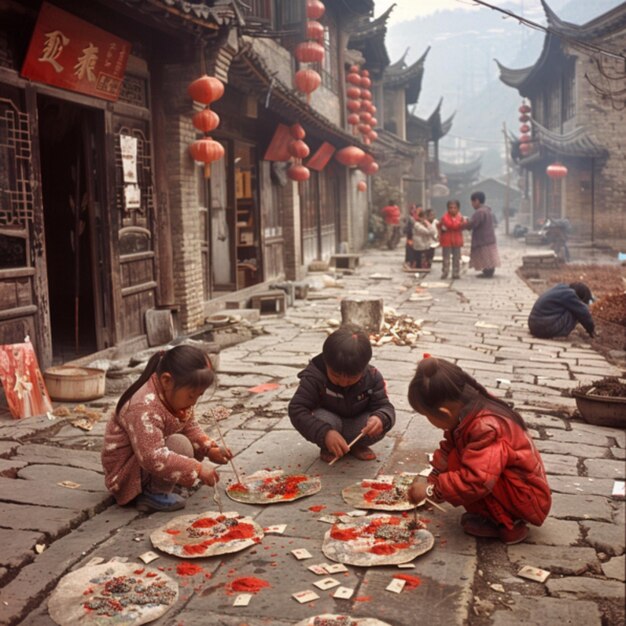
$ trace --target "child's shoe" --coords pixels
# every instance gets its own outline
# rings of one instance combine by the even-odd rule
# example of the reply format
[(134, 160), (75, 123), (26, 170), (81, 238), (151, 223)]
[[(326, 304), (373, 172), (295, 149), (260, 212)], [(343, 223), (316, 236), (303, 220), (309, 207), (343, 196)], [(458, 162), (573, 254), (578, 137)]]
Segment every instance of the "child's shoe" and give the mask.
[(166, 512), (179, 510), (185, 508), (186, 504), (185, 498), (175, 493), (166, 494), (162, 493), (156, 493), (144, 492), (137, 498), (136, 505), (137, 510), (143, 512)]
[(524, 521), (519, 520), (514, 525), (513, 529), (508, 529), (501, 524), (498, 530), (498, 535), (501, 541), (507, 545), (512, 545), (523, 542), (528, 537), (529, 529)]
[(325, 448), (321, 448), (320, 451), (320, 459), (324, 462), (329, 463), (334, 460), (335, 456), (332, 452), (329, 451)]
[(499, 538), (500, 534), (498, 525), (490, 519), (474, 513), (465, 513), (461, 518), (461, 524), (465, 533), (475, 537), (490, 538)]
[(365, 445), (354, 445), (350, 450), (350, 454), (356, 458), (360, 460), (365, 461), (375, 460), (377, 457), (373, 450), (369, 447)]

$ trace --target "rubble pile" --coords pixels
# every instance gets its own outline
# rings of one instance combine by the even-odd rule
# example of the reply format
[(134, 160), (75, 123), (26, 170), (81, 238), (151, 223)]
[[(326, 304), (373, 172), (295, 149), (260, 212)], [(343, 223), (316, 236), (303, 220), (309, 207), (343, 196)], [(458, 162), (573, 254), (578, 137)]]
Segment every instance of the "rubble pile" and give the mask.
[(373, 346), (381, 346), (388, 343), (392, 343), (399, 346), (410, 346), (416, 343), (420, 335), (422, 320), (416, 320), (411, 316), (404, 314), (399, 314), (391, 309), (385, 309), (384, 322), (380, 333), (374, 333), (370, 334), (370, 340)]
[(626, 293), (612, 293), (601, 298), (593, 304), (591, 309), (593, 316), (607, 321), (626, 326)]

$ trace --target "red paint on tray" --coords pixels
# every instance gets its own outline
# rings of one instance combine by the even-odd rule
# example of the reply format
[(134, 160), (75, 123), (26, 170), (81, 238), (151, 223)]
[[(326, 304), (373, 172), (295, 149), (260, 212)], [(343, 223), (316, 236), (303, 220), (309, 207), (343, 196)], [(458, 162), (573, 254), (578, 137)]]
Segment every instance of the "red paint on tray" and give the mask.
[(314, 512), (319, 512), (325, 509), (327, 507), (324, 505), (316, 505), (309, 507), (309, 509), (307, 510)]
[(372, 600), (372, 596), (368, 595), (369, 596), (359, 596), (355, 598), (355, 601), (358, 602), (369, 602)]
[(408, 574), (396, 574), (392, 577), (400, 579), (407, 581), (405, 586), (409, 589), (413, 589), (421, 585), (421, 579), (416, 576)]
[(203, 572), (203, 568), (197, 564), (184, 562), (178, 564), (176, 568), (177, 574), (183, 576), (194, 576), (198, 574)]
[(368, 551), (374, 554), (381, 555), (389, 555), (395, 553), (397, 550), (393, 545), (384, 543), (379, 543), (381, 544), (376, 544)]
[(336, 540), (343, 541), (349, 541), (357, 539), (360, 536), (357, 530), (353, 528), (348, 528), (342, 529), (334, 526), (331, 530), (331, 537)]
[(229, 585), (229, 589), (234, 592), (258, 593), (261, 589), (272, 586), (268, 582), (262, 579), (254, 577), (243, 577), (233, 580)]
[(165, 533), (172, 535), (176, 535), (180, 534), (180, 530), (172, 529), (166, 529)]

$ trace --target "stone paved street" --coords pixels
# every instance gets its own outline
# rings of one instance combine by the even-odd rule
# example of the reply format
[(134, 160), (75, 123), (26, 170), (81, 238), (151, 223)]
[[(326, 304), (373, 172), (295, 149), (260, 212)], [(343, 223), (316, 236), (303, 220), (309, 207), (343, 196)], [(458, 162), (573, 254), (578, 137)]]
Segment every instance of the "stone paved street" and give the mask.
[[(248, 626), (293, 624), (306, 617), (327, 612), (376, 617), (395, 626), (422, 624), (579, 624), (589, 626), (624, 624), (625, 519), (624, 502), (610, 498), (614, 479), (625, 479), (626, 432), (593, 426), (573, 417), (576, 402), (565, 394), (570, 389), (603, 376), (624, 374), (585, 344), (583, 335), (576, 332), (567, 340), (536, 340), (527, 333), (526, 318), (535, 296), (514, 272), (525, 249), (513, 240), (502, 250), (503, 266), (493, 281), (477, 280), (471, 271), (455, 282), (440, 282), (437, 264), (421, 285), (432, 298), (411, 300), (419, 281), (400, 271), (402, 250), (366, 252), (355, 274), (340, 277), (341, 287), (312, 292), (310, 300), (297, 300), (284, 317), (265, 316), (256, 324), (266, 332), (220, 352), (220, 385), (212, 399), (203, 401), (196, 414), (217, 403), (233, 409), (232, 415), (222, 423), (226, 440), (236, 454), (236, 466), (247, 473), (272, 467), (321, 475), (323, 488), (317, 495), (288, 504), (263, 507), (234, 503), (222, 494), (225, 508), (253, 516), (263, 527), (286, 522), (285, 535), (267, 534), (260, 545), (234, 555), (197, 560), (204, 572), (192, 577), (176, 574), (177, 558), (162, 554), (154, 563), (180, 582), (180, 597), (172, 610), (154, 624)], [(442, 434), (410, 409), (405, 395), (416, 364), (425, 352), (457, 362), (493, 392), (512, 401), (524, 417), (543, 456), (555, 499), (550, 516), (542, 528), (533, 528), (527, 543), (509, 547), (464, 535), (458, 524), (462, 511), (445, 504), (446, 513), (427, 508), (419, 513), (437, 539), (434, 549), (415, 560), (415, 569), (349, 567), (348, 573), (335, 575), (342, 585), (356, 589), (351, 600), (333, 599), (334, 589), (318, 592), (320, 600), (300, 606), (290, 595), (312, 587), (317, 578), (306, 566), (326, 561), (320, 547), (328, 526), (317, 519), (326, 512), (347, 510), (339, 492), (350, 483), (379, 474), (426, 469), (426, 454), (434, 450)], [(103, 488), (99, 454), (104, 418), (88, 433), (69, 424), (72, 416), (51, 421), (45, 418), (0, 422), (0, 624), (50, 625), (46, 602), (62, 575), (96, 558), (127, 557), (132, 561), (151, 548), (149, 533), (177, 513), (144, 515), (130, 507), (118, 508)], [(321, 349), (329, 319), (340, 319), (339, 302), (343, 296), (369, 294), (383, 297), (385, 305), (423, 321), (423, 332), (416, 346), (404, 347), (388, 344), (374, 348), (374, 363), (387, 379), (389, 393), (397, 409), (397, 425), (377, 447), (378, 461), (365, 463), (348, 457), (330, 467), (318, 460), (318, 449), (301, 438), (292, 428), (285, 409), (297, 383), (296, 374)], [(248, 607), (232, 607), (234, 595), (226, 592), (226, 584), (239, 576), (258, 576), (272, 585), (256, 594)], [(420, 577), (421, 585), (396, 595), (384, 589), (398, 571)], [(186, 513), (214, 510), (211, 488), (203, 487), (189, 497)], [(545, 584), (526, 581), (515, 575), (522, 565), (532, 565), (552, 572)], [(266, 382), (277, 382), (279, 388), (254, 395), (248, 388)], [(314, 558), (298, 562), (289, 551), (306, 547)], [(114, 404), (114, 396), (89, 405), (106, 413)], [(233, 477), (229, 465), (220, 470), (222, 487)], [(65, 480), (79, 484), (74, 489), (58, 485)]]

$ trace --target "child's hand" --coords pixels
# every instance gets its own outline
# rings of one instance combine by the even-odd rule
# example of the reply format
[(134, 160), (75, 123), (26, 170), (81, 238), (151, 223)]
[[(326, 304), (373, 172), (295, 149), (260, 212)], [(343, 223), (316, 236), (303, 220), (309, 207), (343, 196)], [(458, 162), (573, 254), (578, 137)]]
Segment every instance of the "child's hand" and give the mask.
[(326, 434), (324, 442), (326, 449), (337, 457), (341, 457), (346, 454), (349, 450), (347, 443), (343, 436), (337, 430), (331, 430)]
[(216, 470), (203, 462), (201, 470), (199, 474), (199, 480), (203, 483), (210, 486), (214, 486), (219, 480), (219, 476)]
[(209, 450), (208, 456), (209, 460), (214, 463), (221, 464), (226, 464), (233, 456), (232, 452), (227, 448), (222, 448), (218, 446), (212, 446)]
[(426, 490), (427, 484), (422, 477), (416, 477), (413, 481), (407, 492), (408, 500), (413, 504), (418, 504), (423, 501), (426, 497)]
[(376, 415), (371, 415), (368, 419), (365, 427), (360, 431), (365, 435), (372, 437), (376, 437), (383, 433), (383, 424), (381, 418)]

